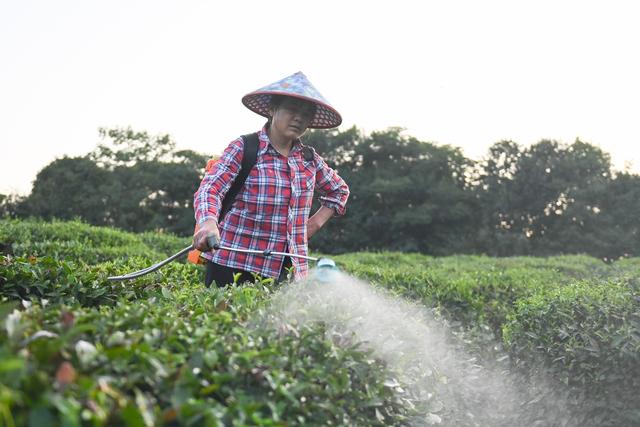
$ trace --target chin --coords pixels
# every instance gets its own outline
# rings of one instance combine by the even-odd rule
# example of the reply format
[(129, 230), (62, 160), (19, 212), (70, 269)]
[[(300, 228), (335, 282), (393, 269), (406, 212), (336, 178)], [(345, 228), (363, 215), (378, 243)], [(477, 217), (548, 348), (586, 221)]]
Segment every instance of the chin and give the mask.
[(289, 130), (286, 135), (287, 135), (287, 137), (292, 139), (296, 139), (303, 135), (304, 133), (304, 131), (299, 132), (297, 131)]

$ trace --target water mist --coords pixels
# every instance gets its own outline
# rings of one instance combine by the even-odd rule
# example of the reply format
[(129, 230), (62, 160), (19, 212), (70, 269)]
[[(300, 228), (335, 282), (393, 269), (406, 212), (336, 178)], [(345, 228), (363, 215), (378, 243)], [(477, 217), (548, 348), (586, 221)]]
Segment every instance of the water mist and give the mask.
[(557, 401), (553, 413), (554, 423), (549, 423), (550, 410), (545, 411), (545, 420), (535, 418), (527, 408), (529, 402), (512, 375), (482, 365), (458, 344), (444, 323), (434, 317), (428, 308), (392, 295), (346, 274), (335, 271), (329, 281), (319, 283), (311, 279), (285, 285), (274, 296), (271, 305), (259, 323), (281, 330), (288, 325), (301, 325), (313, 322), (322, 322), (326, 325), (328, 337), (337, 342), (362, 342), (376, 357), (385, 361), (396, 377), (388, 379), (388, 384), (400, 393), (404, 393), (425, 410), (414, 420), (413, 425), (450, 425), (461, 426), (568, 425), (568, 418), (557, 413)]

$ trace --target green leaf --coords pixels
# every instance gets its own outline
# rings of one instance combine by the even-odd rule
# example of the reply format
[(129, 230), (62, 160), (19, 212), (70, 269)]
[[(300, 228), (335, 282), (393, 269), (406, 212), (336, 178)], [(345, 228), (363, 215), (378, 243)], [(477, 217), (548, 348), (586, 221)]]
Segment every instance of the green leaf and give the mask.
[(12, 358), (7, 358), (0, 360), (0, 373), (15, 371), (23, 369), (25, 365), (25, 360), (21, 358), (14, 357)]
[(42, 406), (37, 406), (29, 412), (29, 427), (35, 427), (50, 426), (55, 424), (55, 421), (50, 409)]
[(8, 302), (0, 304), (0, 324), (4, 324), (6, 317), (18, 306), (18, 302)]
[(146, 427), (143, 415), (141, 414), (139, 409), (135, 404), (129, 403), (123, 410), (121, 414), (123, 420), (128, 427)]

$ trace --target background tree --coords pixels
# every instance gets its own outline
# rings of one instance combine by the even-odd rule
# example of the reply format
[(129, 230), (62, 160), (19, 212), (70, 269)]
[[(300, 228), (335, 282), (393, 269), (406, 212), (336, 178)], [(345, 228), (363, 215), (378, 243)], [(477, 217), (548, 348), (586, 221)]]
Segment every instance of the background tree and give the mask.
[(478, 227), (476, 241), (474, 246), (481, 252), (497, 256), (513, 253), (522, 253), (527, 251), (528, 241), (516, 224), (520, 219), (516, 211), (514, 198), (517, 194), (514, 181), (517, 172), (520, 159), (523, 154), (523, 149), (516, 143), (512, 141), (500, 141), (489, 148), (487, 157), (476, 165), (476, 172), (472, 175), (475, 177), (473, 190), (480, 209), (478, 213)]
[(24, 210), (23, 203), (26, 196), (20, 196), (16, 194), (0, 194), (0, 217), (17, 217), (26, 216), (26, 212)]
[(471, 164), (461, 153), (459, 149), (422, 142), (414, 138), (403, 136), (399, 127), (365, 136), (353, 128), (341, 133), (336, 131), (311, 133), (307, 139), (349, 184), (351, 193), (345, 217), (327, 224), (327, 228), (312, 241), (313, 247), (326, 252), (338, 252), (358, 250), (401, 250), (440, 254), (456, 251), (468, 251), (468, 236), (474, 232), (473, 199), (466, 191), (465, 169)]
[(163, 161), (161, 160), (170, 161), (173, 156), (176, 144), (168, 134), (164, 134), (153, 136), (145, 131), (135, 131), (130, 128), (99, 128), (98, 132), (102, 141), (87, 157), (102, 168), (108, 169), (112, 169), (119, 166), (132, 166), (140, 162)]
[[(374, 250), (416, 251), (429, 254), (480, 253), (499, 256), (586, 253), (605, 259), (640, 254), (640, 177), (629, 172), (613, 174), (609, 155), (597, 147), (579, 140), (569, 145), (546, 139), (526, 148), (512, 141), (501, 141), (491, 146), (485, 159), (477, 163), (465, 158), (460, 149), (421, 141), (406, 135), (397, 127), (365, 135), (354, 126), (345, 131), (331, 130), (310, 132), (304, 137), (349, 184), (351, 193), (345, 217), (332, 221), (309, 243), (313, 249), (328, 253)], [(38, 173), (31, 195), (24, 199), (8, 196), (0, 199), (0, 214), (68, 219), (79, 217), (92, 224), (107, 225), (133, 231), (162, 230), (190, 236), (194, 225), (192, 201), (209, 156), (188, 150), (176, 151), (176, 145), (169, 135), (152, 135), (127, 128), (100, 129), (101, 142), (92, 152), (83, 157), (57, 159)]]
[(90, 159), (83, 157), (64, 157), (54, 161), (41, 170), (36, 177), (31, 194), (24, 201), (24, 210), (31, 215), (41, 217), (45, 219), (71, 219), (79, 217), (92, 224), (105, 224), (105, 195), (102, 189), (104, 184), (109, 178), (109, 173), (99, 167)]
[(79, 217), (90, 223), (98, 225), (110, 225), (130, 231), (162, 230), (184, 235), (192, 233), (194, 224), (192, 204), (193, 195), (197, 188), (208, 156), (188, 150), (176, 151), (174, 141), (167, 135), (151, 136), (145, 132), (137, 132), (129, 129), (99, 129), (103, 140), (94, 151), (83, 157), (59, 159), (48, 165), (37, 175), (32, 192), (24, 202), (24, 208), (29, 214), (47, 219), (55, 218), (64, 219)]
[(609, 260), (614, 260), (620, 257), (636, 256), (640, 254), (640, 207), (640, 175), (623, 172), (616, 175), (597, 195), (597, 200), (590, 205), (585, 206), (585, 210), (589, 215), (598, 219), (589, 224), (590, 228), (585, 233), (590, 254)]
[(612, 225), (604, 222), (605, 216), (601, 215), (603, 201), (610, 188), (612, 178), (610, 156), (596, 147), (578, 140), (569, 146), (554, 141), (544, 140), (524, 150), (513, 142), (505, 141), (493, 145), (489, 151), (489, 155), (480, 165), (478, 184), (475, 189), (483, 211), (482, 228), (478, 245), (482, 252), (494, 255), (507, 255), (511, 254), (536, 255), (589, 252), (603, 256), (614, 249), (604, 243), (609, 238), (601, 233)]

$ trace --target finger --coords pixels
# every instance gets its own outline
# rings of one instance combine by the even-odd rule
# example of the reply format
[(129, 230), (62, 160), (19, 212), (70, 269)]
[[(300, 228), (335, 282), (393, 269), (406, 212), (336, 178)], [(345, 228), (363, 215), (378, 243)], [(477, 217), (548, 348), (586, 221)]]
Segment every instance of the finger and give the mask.
[(206, 234), (201, 232), (196, 235), (194, 239), (195, 241), (194, 243), (197, 249), (201, 251), (206, 251), (209, 249), (207, 245), (206, 238)]
[(219, 237), (215, 234), (210, 234), (206, 237), (206, 241), (207, 245), (210, 249), (217, 249), (218, 246), (220, 242)]

